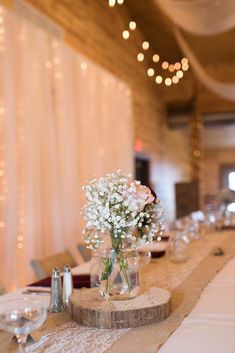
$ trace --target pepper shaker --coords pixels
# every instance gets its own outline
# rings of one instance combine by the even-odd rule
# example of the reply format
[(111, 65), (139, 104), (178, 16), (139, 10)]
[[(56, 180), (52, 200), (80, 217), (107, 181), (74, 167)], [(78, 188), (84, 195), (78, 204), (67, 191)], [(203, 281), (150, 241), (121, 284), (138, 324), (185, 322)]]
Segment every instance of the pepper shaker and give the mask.
[(67, 264), (64, 268), (63, 283), (63, 301), (65, 306), (68, 306), (70, 299), (71, 296), (73, 291), (73, 283), (72, 278), (71, 267), (68, 265)]
[(61, 277), (59, 268), (55, 267), (52, 272), (51, 283), (51, 294), (50, 299), (49, 312), (60, 312), (65, 310), (65, 308), (63, 304), (62, 294)]

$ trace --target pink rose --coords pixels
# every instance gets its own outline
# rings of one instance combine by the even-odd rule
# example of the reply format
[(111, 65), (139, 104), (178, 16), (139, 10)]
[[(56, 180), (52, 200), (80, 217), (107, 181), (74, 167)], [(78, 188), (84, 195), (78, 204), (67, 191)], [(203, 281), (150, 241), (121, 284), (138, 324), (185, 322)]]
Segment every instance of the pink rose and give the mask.
[(136, 191), (131, 200), (130, 205), (133, 208), (138, 208), (138, 211), (142, 211), (147, 204), (154, 202), (155, 198), (152, 194), (150, 189), (148, 187), (141, 185), (137, 185), (136, 187)]

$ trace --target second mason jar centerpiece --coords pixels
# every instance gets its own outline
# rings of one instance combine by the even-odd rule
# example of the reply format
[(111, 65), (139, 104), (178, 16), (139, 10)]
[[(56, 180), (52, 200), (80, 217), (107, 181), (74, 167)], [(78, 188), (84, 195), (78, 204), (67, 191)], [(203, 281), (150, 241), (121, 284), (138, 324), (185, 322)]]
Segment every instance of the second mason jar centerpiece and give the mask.
[(87, 203), (84, 205), (82, 213), (86, 222), (86, 227), (83, 232), (85, 242), (88, 248), (94, 251), (94, 255), (92, 267), (96, 269), (96, 275), (91, 273), (91, 279), (100, 287), (100, 292), (105, 299), (118, 300), (123, 300), (132, 298), (138, 295), (139, 281), (138, 253), (137, 252), (138, 247), (152, 241), (154, 235), (162, 229), (161, 217), (162, 215), (162, 206), (161, 202), (150, 188), (141, 184), (140, 182), (132, 179), (131, 175), (125, 175), (119, 171), (115, 173), (108, 174), (98, 179), (94, 179), (87, 185), (83, 187), (87, 198)]

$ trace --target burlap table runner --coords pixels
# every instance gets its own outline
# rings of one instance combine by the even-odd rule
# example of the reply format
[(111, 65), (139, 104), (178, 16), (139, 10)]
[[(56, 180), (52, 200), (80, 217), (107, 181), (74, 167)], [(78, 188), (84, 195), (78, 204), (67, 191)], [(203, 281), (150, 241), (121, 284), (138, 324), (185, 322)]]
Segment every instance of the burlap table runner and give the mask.
[(224, 252), (224, 256), (217, 256), (213, 254), (214, 250), (200, 262), (200, 263), (193, 271), (172, 293), (172, 313), (165, 321), (155, 324), (133, 329), (123, 336), (108, 349), (105, 353), (118, 353), (122, 352), (135, 353), (156, 353), (160, 347), (176, 329), (187, 315), (189, 314), (197, 303), (203, 290), (206, 286), (231, 258), (235, 257), (235, 235), (234, 232), (226, 235), (226, 239), (220, 246)]
[[(192, 311), (205, 287), (231, 258), (235, 256), (235, 232), (227, 232), (211, 234), (208, 242), (198, 241), (192, 248), (192, 257), (186, 264), (176, 265), (169, 262), (167, 258), (156, 260), (149, 265), (143, 268), (141, 272), (142, 282), (142, 291), (153, 285), (158, 285), (172, 291), (172, 312), (168, 319), (160, 323), (152, 325), (132, 329), (119, 338), (116, 342), (105, 351), (105, 353), (119, 353), (123, 352), (134, 353), (156, 353), (161, 345), (165, 342), (171, 333), (178, 327), (185, 317)], [(65, 312), (60, 314), (50, 314), (46, 323), (39, 331), (34, 333), (34, 337), (37, 341), (42, 336), (47, 335), (48, 332), (52, 332), (65, 323), (71, 320)], [(12, 340), (6, 339), (10, 336), (6, 333), (0, 332), (0, 353), (17, 352), (16, 344), (13, 344)], [(224, 256), (215, 256), (213, 248), (220, 245), (224, 252)], [(199, 264), (197, 258), (202, 259)]]

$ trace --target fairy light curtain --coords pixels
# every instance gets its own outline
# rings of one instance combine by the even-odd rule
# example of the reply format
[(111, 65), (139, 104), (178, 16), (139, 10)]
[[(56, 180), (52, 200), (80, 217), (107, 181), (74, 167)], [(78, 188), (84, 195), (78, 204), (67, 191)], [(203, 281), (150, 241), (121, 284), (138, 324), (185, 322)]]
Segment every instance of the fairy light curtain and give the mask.
[(68, 47), (49, 30), (45, 31), (39, 26), (18, 13), (13, 13), (0, 6), (0, 184), (0, 251), (1, 281), (9, 290), (33, 280), (33, 273), (28, 262), (32, 259), (49, 255), (67, 248), (76, 249), (76, 244), (81, 238), (80, 212), (83, 200), (81, 188), (86, 180), (120, 168), (126, 172), (132, 172), (132, 130), (131, 93), (127, 85)]
[(190, 46), (182, 34), (179, 29), (181, 29), (193, 34), (207, 37), (220, 34), (233, 29), (235, 26), (235, 0), (197, 0), (189, 1), (167, 0), (155, 0), (158, 5), (172, 21), (175, 25), (174, 30), (177, 40), (182, 50), (189, 60), (191, 66), (200, 81), (210, 90), (228, 101), (235, 101), (235, 82), (225, 82), (220, 81), (215, 78), (210, 76), (201, 64), (192, 50)]

